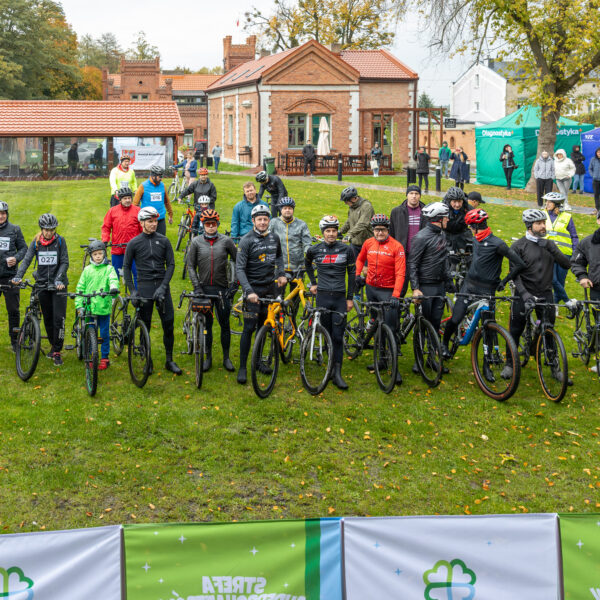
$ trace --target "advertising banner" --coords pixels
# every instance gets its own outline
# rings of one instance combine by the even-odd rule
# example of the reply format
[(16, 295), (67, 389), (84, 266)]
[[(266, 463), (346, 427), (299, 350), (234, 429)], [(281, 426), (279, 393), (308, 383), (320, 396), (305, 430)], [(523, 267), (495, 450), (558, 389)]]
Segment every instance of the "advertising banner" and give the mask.
[(166, 153), (166, 147), (161, 145), (150, 145), (146, 146), (121, 146), (119, 156), (127, 155), (131, 158), (131, 166), (136, 170), (148, 170), (153, 166), (159, 166), (165, 169)]
[(564, 600), (600, 600), (600, 514), (559, 514), (562, 551), (564, 587)]
[(0, 535), (0, 597), (12, 600), (77, 600), (99, 598), (103, 600), (122, 600), (121, 561), (121, 526), (113, 526), (77, 530)]
[(304, 521), (261, 521), (242, 523), (139, 525), (125, 526), (125, 557), (128, 600), (341, 600), (341, 525), (338, 519), (316, 519)]
[(557, 600), (560, 596), (560, 568), (557, 514), (540, 515), (445, 516), (384, 518), (344, 518), (344, 564), (346, 600), (376, 599), (381, 600), (416, 599), (435, 600)]

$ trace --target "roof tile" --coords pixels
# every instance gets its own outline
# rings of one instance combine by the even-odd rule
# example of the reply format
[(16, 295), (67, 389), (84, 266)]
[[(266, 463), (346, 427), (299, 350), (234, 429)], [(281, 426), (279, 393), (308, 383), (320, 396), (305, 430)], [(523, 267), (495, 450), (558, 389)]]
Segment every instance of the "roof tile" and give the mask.
[(401, 79), (410, 80), (419, 78), (417, 74), (386, 50), (345, 50), (340, 53), (340, 57), (349, 64), (359, 71), (361, 79)]

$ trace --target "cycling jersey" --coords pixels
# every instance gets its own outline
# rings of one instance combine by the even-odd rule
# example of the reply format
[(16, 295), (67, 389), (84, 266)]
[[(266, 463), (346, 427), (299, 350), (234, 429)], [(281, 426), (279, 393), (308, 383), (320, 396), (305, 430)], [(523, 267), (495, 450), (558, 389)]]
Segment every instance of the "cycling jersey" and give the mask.
[[(326, 292), (336, 294), (346, 294), (346, 299), (352, 299), (355, 282), (355, 267), (353, 250), (348, 246), (340, 241), (336, 241), (331, 244), (324, 242), (311, 247), (307, 250), (305, 260), (305, 267), (312, 285), (317, 285), (319, 292)], [(315, 277), (314, 266), (316, 266), (318, 278), (318, 284)], [(346, 272), (348, 281), (346, 288)]]
[(411, 252), (409, 260), (409, 269), (411, 286), (413, 290), (420, 289), (423, 284), (435, 285), (451, 280), (448, 262), (448, 246), (445, 234), (441, 228), (434, 225), (428, 224), (416, 234), (412, 240)]
[[(112, 244), (125, 244), (143, 231), (137, 217), (140, 210), (138, 206), (131, 205), (126, 208), (120, 204), (111, 208), (105, 216), (102, 227), (102, 242), (110, 242), (112, 233)], [(120, 247), (117, 246), (111, 249), (111, 255), (121, 255), (125, 253), (125, 247)]]
[[(17, 271), (18, 264), (25, 257), (27, 250), (27, 246), (22, 233), (20, 227), (7, 221), (0, 226), (0, 278), (13, 278)], [(9, 267), (5, 260), (13, 256), (17, 262), (14, 266)]]
[(260, 201), (266, 190), (271, 196), (272, 202), (275, 203), (279, 199), (288, 196), (285, 186), (282, 181), (278, 176), (274, 175), (268, 175), (268, 182), (261, 184), (259, 191), (257, 196)]
[(161, 180), (157, 186), (149, 179), (140, 185), (135, 194), (133, 201), (133, 205), (144, 207), (151, 207), (156, 209), (159, 214), (159, 220), (164, 220), (167, 213), (171, 219), (173, 216), (173, 210), (164, 184)]
[(175, 267), (175, 260), (172, 246), (168, 238), (156, 232), (151, 234), (141, 233), (130, 241), (127, 246), (123, 266), (124, 278), (128, 288), (134, 290), (131, 268), (132, 262), (136, 263), (138, 283), (152, 282), (167, 287), (173, 275)]
[(367, 272), (366, 283), (371, 286), (382, 288), (393, 288), (393, 296), (399, 298), (404, 284), (406, 268), (405, 255), (402, 245), (389, 235), (385, 241), (380, 242), (373, 237), (366, 240), (356, 260), (356, 276), (359, 276), (366, 261), (367, 265)]
[(55, 233), (54, 237), (50, 243), (44, 243), (36, 237), (31, 243), (23, 260), (19, 266), (16, 275), (16, 279), (22, 279), (33, 259), (36, 258), (37, 267), (33, 274), (36, 284), (46, 287), (53, 286), (60, 282), (67, 287), (68, 282), (67, 273), (69, 262), (66, 240), (61, 236)]
[(110, 173), (109, 180), (112, 194), (125, 185), (128, 185), (131, 190), (137, 189), (137, 183), (134, 169), (130, 167), (126, 172), (120, 165), (118, 165), (112, 169)]
[(217, 191), (213, 183), (208, 179), (204, 183), (199, 180), (194, 181), (179, 194), (180, 199), (192, 193), (194, 194), (194, 204), (197, 205), (199, 196), (208, 196), (210, 200), (209, 208), (215, 209), (215, 207), (217, 196)]
[(235, 262), (237, 251), (234, 243), (230, 237), (218, 233), (214, 239), (208, 239), (203, 235), (198, 235), (193, 239), (188, 252), (187, 263), (190, 280), (195, 289), (200, 285), (211, 285), (226, 288), (229, 283), (227, 277), (227, 265), (228, 257)]
[(571, 259), (571, 268), (577, 279), (588, 278), (591, 280), (594, 286), (591, 291), (596, 291), (600, 286), (600, 229), (597, 229), (594, 233), (586, 237), (582, 241), (577, 247)]
[(236, 273), (245, 295), (253, 293), (253, 286), (268, 286), (276, 278), (284, 275), (284, 268), (279, 237), (275, 234), (268, 232), (264, 236), (252, 230), (243, 237), (239, 244), (236, 260)]

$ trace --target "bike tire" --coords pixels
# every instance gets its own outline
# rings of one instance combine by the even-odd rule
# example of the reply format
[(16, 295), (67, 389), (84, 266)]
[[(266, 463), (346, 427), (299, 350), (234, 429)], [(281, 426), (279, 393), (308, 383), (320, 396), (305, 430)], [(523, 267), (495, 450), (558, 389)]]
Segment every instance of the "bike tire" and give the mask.
[(149, 376), (151, 351), (150, 338), (145, 323), (139, 318), (135, 318), (128, 341), (128, 365), (131, 378), (133, 382), (137, 387), (142, 388), (146, 383)]
[(184, 251), (183, 263), (182, 272), (182, 279), (185, 280), (187, 276), (187, 256), (191, 241), (189, 238)]
[(124, 338), (126, 329), (126, 320), (129, 303), (124, 301), (124, 300), (121, 296), (117, 296), (113, 302), (111, 313), (110, 328), (110, 337), (113, 349), (116, 356), (119, 356), (123, 351), (125, 344)]
[(587, 328), (586, 325), (585, 314), (583, 310), (578, 310), (576, 317), (574, 337), (578, 350), (578, 354), (583, 364), (587, 366), (589, 363), (591, 353), (591, 349), (585, 332)]
[[(313, 395), (317, 395), (323, 392), (329, 381), (333, 367), (333, 346), (329, 332), (323, 326), (318, 323), (312, 335), (312, 327), (303, 339), (300, 348), (300, 371), (303, 384), (306, 390)], [(325, 369), (321, 368), (326, 354), (326, 358)]]
[(181, 217), (180, 223), (178, 227), (178, 234), (177, 241), (175, 247), (175, 251), (179, 251), (181, 246), (182, 242), (186, 235), (188, 230), (187, 228), (189, 217), (187, 213)]
[[(293, 354), (293, 350), (297, 340), (297, 334), (295, 334), (286, 344), (284, 347), (280, 347), (281, 359), (284, 364), (289, 364), (292, 359)], [(286, 315), (284, 318), (283, 329), (284, 343), (286, 339), (287, 340), (291, 333), (292, 327), (291, 318)]]
[(353, 317), (348, 318), (344, 332), (344, 350), (347, 356), (351, 359), (355, 359), (361, 354), (366, 333), (365, 315), (361, 311), (359, 305), (355, 299), (353, 302), (355, 313)]
[(204, 352), (205, 347), (204, 324), (203, 319), (197, 317), (193, 322), (193, 347), (195, 367), (195, 381), (197, 389), (201, 389), (203, 380), (203, 374)]
[(31, 378), (35, 371), (38, 363), (41, 349), (41, 335), (40, 324), (36, 317), (28, 313), (25, 317), (17, 338), (16, 359), (16, 369), (18, 375), (24, 382)]
[[(277, 376), (279, 365), (279, 358), (280, 354), (278, 341), (275, 333), (269, 325), (263, 325), (256, 335), (251, 357), (251, 372), (253, 387), (256, 394), (261, 398), (265, 398), (269, 396), (274, 387)], [(271, 371), (267, 372), (261, 371), (261, 369)]]
[(83, 360), (84, 354), (84, 348), (83, 350), (84, 342), (84, 333), (85, 319), (81, 319), (78, 317), (76, 317), (75, 328), (75, 345), (76, 355), (79, 361)]
[(597, 375), (600, 379), (600, 332), (596, 329), (593, 334), (594, 338), (593, 345), (593, 349)]
[[(566, 352), (563, 341), (558, 333), (551, 327), (547, 327), (540, 334), (537, 341), (536, 350), (536, 360), (538, 377), (544, 393), (548, 399), (554, 402), (558, 402), (562, 400), (566, 393), (568, 385), (568, 364)], [(555, 375), (560, 372), (560, 378)]]
[(230, 313), (230, 325), (231, 333), (235, 335), (241, 335), (243, 331), (244, 324), (243, 315), (243, 303), (242, 296), (241, 292), (237, 295), (237, 300), (234, 299)]
[(94, 396), (97, 390), (98, 374), (98, 364), (99, 360), (98, 353), (98, 341), (95, 327), (91, 326), (87, 326), (83, 335), (83, 350), (85, 374), (86, 388), (90, 396)]
[(374, 335), (373, 346), (374, 369), (377, 381), (380, 388), (384, 393), (389, 394), (393, 389), (396, 383), (397, 369), (397, 347), (394, 334), (386, 323), (381, 323)]
[(177, 195), (177, 187), (175, 181), (174, 182), (173, 180), (168, 189), (168, 195), (170, 199), (175, 199)]
[(429, 387), (434, 387), (438, 386), (442, 378), (443, 370), (443, 362), (440, 339), (433, 325), (425, 318), (420, 315), (417, 319), (413, 332), (413, 348), (415, 361), (418, 369), (423, 379)]
[[(504, 401), (513, 396), (519, 385), (521, 369), (516, 344), (506, 329), (495, 322), (489, 322), (478, 328), (473, 337), (471, 348), (471, 359), (473, 371), (478, 385), (485, 394), (498, 401)], [(490, 336), (491, 340), (485, 340), (498, 347), (497, 353), (495, 348), (489, 356), (492, 360), (486, 362), (489, 369), (495, 368), (499, 373), (492, 373), (494, 380), (492, 381), (484, 375), (484, 361), (479, 362), (478, 357), (486, 358), (484, 336)], [(502, 379), (499, 372), (504, 366), (510, 353), (510, 363), (513, 369), (511, 378), (507, 380)], [(496, 343), (498, 337), (503, 339), (504, 356), (499, 355), (500, 342)], [(499, 386), (493, 385), (498, 381)]]

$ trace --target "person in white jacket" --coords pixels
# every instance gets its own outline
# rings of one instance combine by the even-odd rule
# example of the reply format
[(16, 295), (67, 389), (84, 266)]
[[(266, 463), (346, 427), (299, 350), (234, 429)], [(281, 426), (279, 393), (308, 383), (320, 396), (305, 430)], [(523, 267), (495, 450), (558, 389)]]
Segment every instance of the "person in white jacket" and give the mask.
[(568, 201), (568, 194), (573, 175), (575, 174), (576, 168), (572, 160), (567, 157), (565, 150), (559, 148), (554, 154), (554, 163), (556, 183), (559, 191), (561, 193), (565, 196), (565, 201), (563, 209), (564, 211), (571, 210)]

